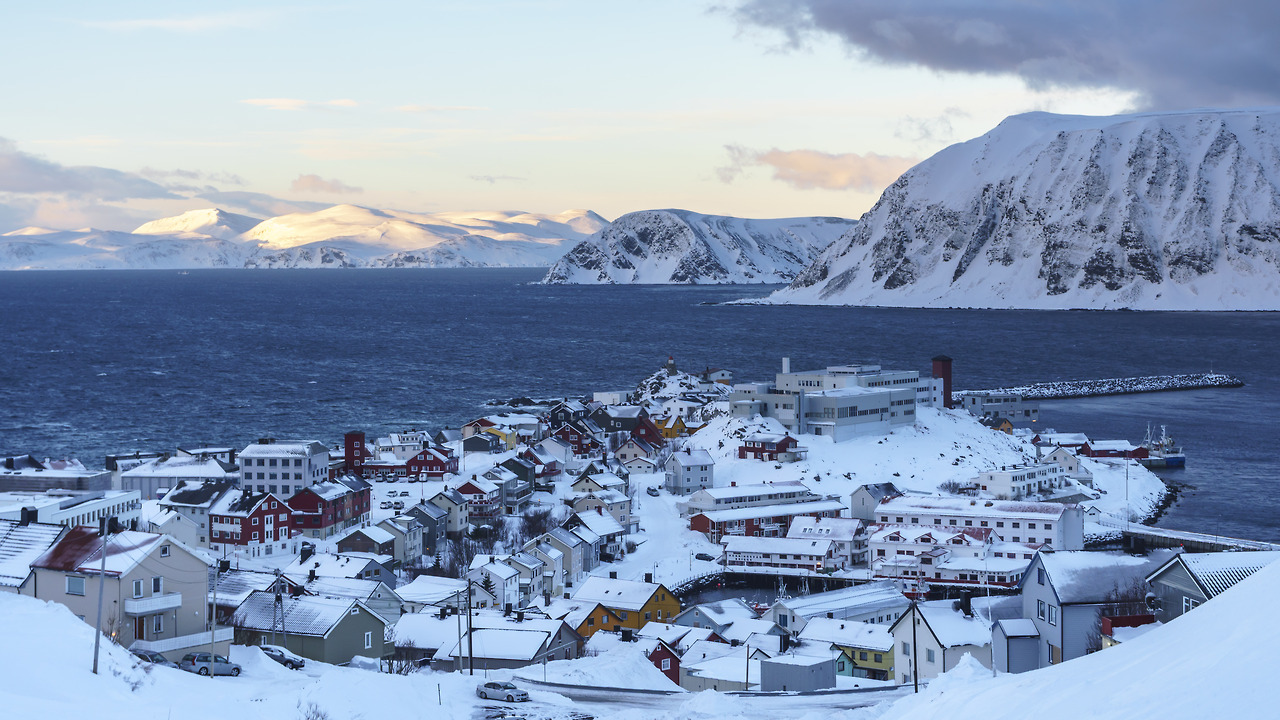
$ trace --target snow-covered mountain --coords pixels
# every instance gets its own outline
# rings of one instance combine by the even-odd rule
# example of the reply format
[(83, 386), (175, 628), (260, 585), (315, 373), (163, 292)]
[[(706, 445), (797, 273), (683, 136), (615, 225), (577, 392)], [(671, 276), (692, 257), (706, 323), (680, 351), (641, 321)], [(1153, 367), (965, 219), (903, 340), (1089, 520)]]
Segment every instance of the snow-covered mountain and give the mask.
[(189, 211), (174, 217), (155, 220), (144, 224), (132, 231), (136, 234), (159, 235), (201, 235), (224, 239), (236, 239), (263, 221), (257, 218), (231, 213), (215, 208)]
[(1203, 309), (1280, 309), (1280, 108), (1247, 110), (1211, 110), (1104, 117), (1064, 116), (1034, 113), (1010, 117), (986, 135), (947, 148), (908, 171), (888, 188), (859, 224), (820, 254), (815, 262), (765, 302), (926, 307)]
[(855, 225), (854, 221), (837, 218), (797, 218), (757, 220), (700, 214), (683, 210), (652, 210), (625, 214), (595, 236), (576, 245), (550, 269), (542, 282), (552, 284), (636, 283), (653, 284), (786, 283), (815, 257), (816, 253)]
[(292, 214), (264, 220), (211, 208), (148, 222), (130, 233), (92, 229), (58, 230), (30, 227), (0, 235), (0, 269), (171, 269), (225, 267), (278, 268), (402, 267), (548, 267), (572, 245), (608, 226), (607, 220), (588, 210), (571, 210), (554, 216), (514, 212), (453, 212), (424, 215), (339, 204), (318, 212)]

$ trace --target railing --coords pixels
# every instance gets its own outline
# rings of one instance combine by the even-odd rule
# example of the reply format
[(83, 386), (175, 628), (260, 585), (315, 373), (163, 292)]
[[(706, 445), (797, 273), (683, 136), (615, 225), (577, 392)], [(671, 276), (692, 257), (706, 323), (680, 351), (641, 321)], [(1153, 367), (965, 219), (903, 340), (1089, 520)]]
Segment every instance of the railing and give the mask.
[[(129, 645), (129, 650), (143, 650), (164, 653), (173, 652), (189, 648), (207, 647), (210, 641), (210, 635), (208, 631), (152, 641), (138, 640)], [(230, 642), (234, 636), (234, 628), (222, 627), (213, 632), (213, 642)]]
[(135, 616), (148, 615), (180, 608), (182, 604), (182, 596), (181, 592), (136, 599), (125, 599), (124, 610), (126, 615)]

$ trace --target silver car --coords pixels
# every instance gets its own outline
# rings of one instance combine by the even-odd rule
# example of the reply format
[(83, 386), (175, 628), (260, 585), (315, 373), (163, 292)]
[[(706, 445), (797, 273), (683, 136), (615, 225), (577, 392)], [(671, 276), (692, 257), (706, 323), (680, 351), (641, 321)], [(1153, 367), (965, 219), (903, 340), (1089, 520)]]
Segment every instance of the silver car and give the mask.
[(241, 666), (231, 662), (225, 657), (218, 655), (212, 655), (207, 652), (186, 654), (178, 664), (179, 669), (205, 676), (209, 676), (212, 666), (212, 672), (216, 675), (224, 675), (239, 676), (241, 672)]
[(305, 667), (305, 659), (281, 646), (269, 645), (261, 645), (260, 648), (265, 655), (280, 664), (290, 669), (297, 670)]
[(500, 699), (510, 702), (520, 702), (529, 700), (528, 693), (509, 682), (489, 681), (477, 686), (477, 696), (483, 699)]
[(133, 650), (132, 654), (144, 661), (154, 665), (172, 668), (178, 668), (177, 664), (170, 661), (158, 652), (139, 650)]

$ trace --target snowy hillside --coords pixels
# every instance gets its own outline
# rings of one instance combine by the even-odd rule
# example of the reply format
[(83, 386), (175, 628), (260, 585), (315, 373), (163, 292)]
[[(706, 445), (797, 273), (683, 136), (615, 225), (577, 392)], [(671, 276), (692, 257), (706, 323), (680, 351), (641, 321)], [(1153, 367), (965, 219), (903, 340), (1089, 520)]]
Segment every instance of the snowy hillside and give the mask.
[(449, 212), (426, 215), (340, 205), (312, 213), (299, 213), (263, 220), (210, 208), (145, 223), (132, 232), (24, 228), (0, 236), (0, 270), (37, 269), (179, 269), (238, 267), (263, 268), (409, 267), (547, 267), (574, 244), (608, 226), (607, 220), (588, 210), (571, 210), (554, 216), (512, 212)]
[(190, 211), (174, 217), (155, 220), (144, 224), (133, 231), (135, 234), (168, 235), (194, 234), (224, 239), (234, 239), (248, 231), (260, 223), (260, 219), (228, 212), (214, 208)]
[(853, 229), (829, 247), (787, 287), (764, 302), (928, 307), (1204, 309), (1280, 309), (1280, 108), (1252, 110), (1212, 110), (1105, 117), (1060, 116), (1037, 112), (1011, 117), (982, 137), (946, 148), (900, 177)]
[(614, 283), (685, 284), (773, 283), (787, 282), (812, 260), (818, 252), (854, 225), (854, 221), (836, 218), (798, 218), (757, 220), (708, 215), (681, 210), (653, 210), (625, 214), (597, 235), (578, 244), (553, 266), (542, 282), (552, 284), (610, 284)]
[[(317, 212), (288, 214), (264, 221), (245, 234), (244, 239), (260, 244), (265, 250), (283, 250), (301, 246), (339, 244), (349, 253), (373, 265), (398, 267), (415, 265), (428, 266), (545, 266), (550, 264), (570, 246), (607, 225), (604, 219), (588, 211), (571, 211), (553, 216), (511, 212), (418, 214), (345, 205), (337, 205)], [(383, 256), (391, 256), (383, 263), (374, 261)]]

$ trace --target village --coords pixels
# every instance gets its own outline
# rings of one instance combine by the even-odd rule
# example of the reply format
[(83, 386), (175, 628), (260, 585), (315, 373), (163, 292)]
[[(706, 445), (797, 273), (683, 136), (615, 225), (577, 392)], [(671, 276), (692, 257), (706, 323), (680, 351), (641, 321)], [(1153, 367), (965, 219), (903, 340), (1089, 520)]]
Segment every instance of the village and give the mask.
[(926, 373), (859, 364), (793, 372), (787, 358), (773, 380), (739, 383), (727, 369), (681, 371), (673, 358), (634, 388), (491, 413), (457, 428), (413, 429), (377, 438), (352, 428), (338, 441), (260, 439), (243, 447), (195, 447), (111, 455), (99, 471), (79, 461), (6, 456), (0, 469), (0, 589), (64, 606), (142, 662), (237, 676), (257, 650), (290, 669), (318, 663), (396, 674), (456, 673), (474, 677), (481, 698), (502, 701), (579, 688), (672, 692), (787, 692), (916, 688), (970, 659), (997, 673), (1021, 673), (1066, 662), (1156, 631), (1280, 557), (1280, 547), (1160, 531), (1140, 524), (1162, 501), (1164, 484), (1143, 466), (1152, 448), (1120, 440), (1039, 429), (1039, 405), (1015, 392), (956, 392), (951, 358), (939, 355)]

